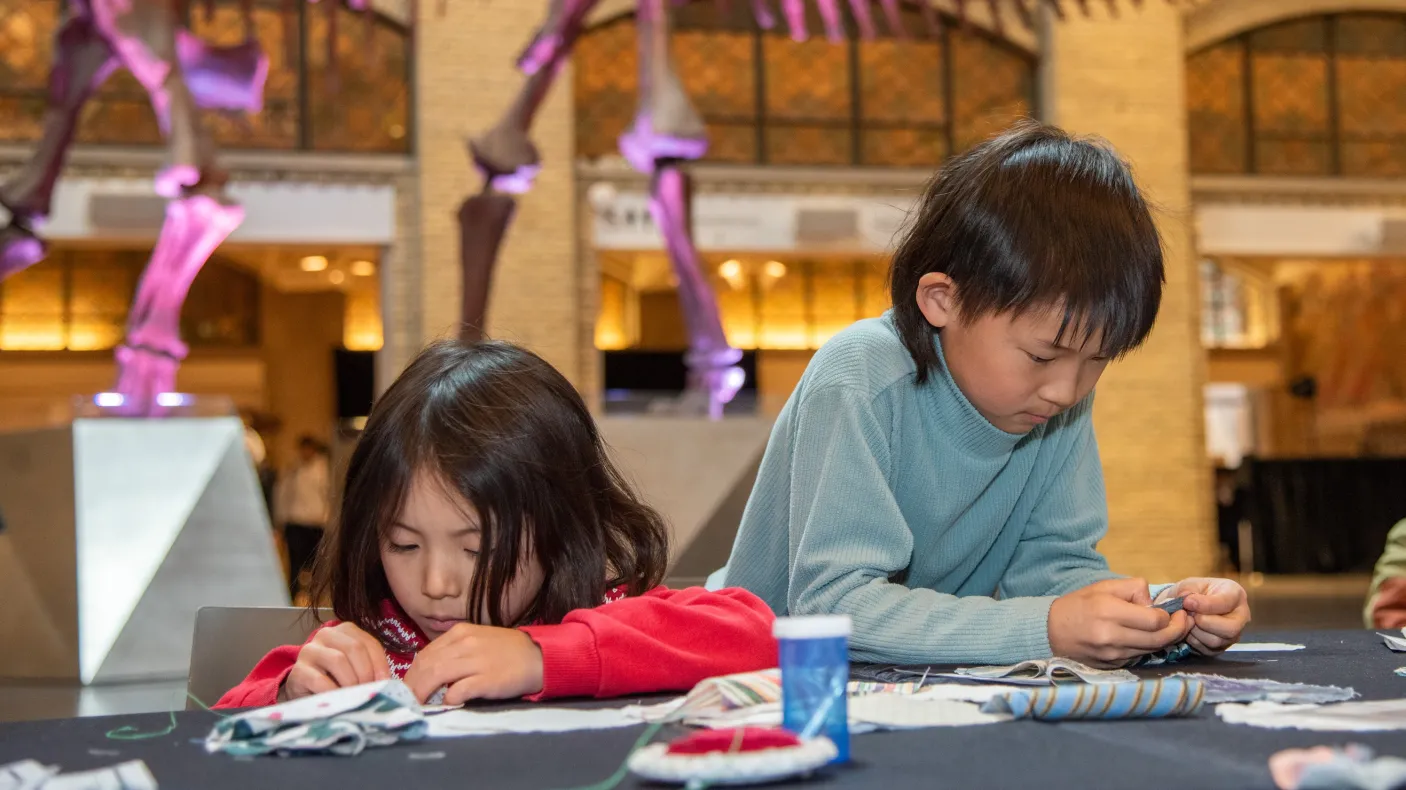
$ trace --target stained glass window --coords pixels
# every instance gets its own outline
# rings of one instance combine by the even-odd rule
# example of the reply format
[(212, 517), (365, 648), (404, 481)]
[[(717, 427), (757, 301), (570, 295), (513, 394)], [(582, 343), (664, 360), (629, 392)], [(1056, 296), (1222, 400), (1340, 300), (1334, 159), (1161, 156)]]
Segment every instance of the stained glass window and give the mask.
[(1349, 13), (1295, 19), (1245, 33), (1192, 54), (1187, 63), (1187, 87), (1192, 172), (1391, 177), (1406, 175), (1406, 14)]
[[(870, 165), (932, 168), (952, 152), (963, 150), (1032, 110), (1034, 58), (971, 27), (948, 26), (939, 37), (858, 39), (851, 17), (840, 20), (850, 37), (840, 44), (828, 41), (814, 5), (806, 5), (811, 40), (794, 42), (783, 20), (773, 32), (755, 29), (749, 4), (696, 2), (676, 8), (670, 50), (684, 87), (707, 126), (710, 144), (707, 161), (809, 165)], [(577, 156), (593, 159), (616, 154), (618, 136), (630, 123), (636, 110), (637, 80), (636, 26), (628, 14), (592, 29), (583, 36), (574, 54)], [(908, 31), (927, 30), (916, 8), (903, 9)]]
[[(261, 111), (250, 116), (207, 110), (203, 115), (219, 146), (233, 148), (308, 149), (399, 153), (409, 151), (410, 129), (409, 29), (377, 13), (350, 12), (338, 4), (247, 0), (252, 12), (252, 31), (243, 12), (246, 0), (215, 0), (189, 3), (187, 27), (211, 47), (233, 47), (244, 43), (252, 33), (270, 62)], [(0, 141), (39, 139), (45, 106), (46, 88), (62, 0), (0, 0)], [(129, 73), (119, 68), (99, 89), (83, 109), (76, 138), (81, 144), (160, 145), (160, 132), (146, 92)], [(336, 53), (329, 69), (329, 48)]]

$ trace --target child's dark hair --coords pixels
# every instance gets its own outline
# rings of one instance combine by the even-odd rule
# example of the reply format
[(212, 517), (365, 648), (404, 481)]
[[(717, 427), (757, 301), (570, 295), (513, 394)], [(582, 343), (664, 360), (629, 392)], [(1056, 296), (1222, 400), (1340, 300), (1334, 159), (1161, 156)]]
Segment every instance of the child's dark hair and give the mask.
[(1073, 138), (1057, 128), (1028, 120), (948, 161), (928, 185), (893, 259), (890, 280), (896, 330), (917, 365), (917, 382), (922, 384), (940, 363), (932, 335), (937, 331), (922, 315), (915, 296), (923, 275), (942, 271), (954, 280), (956, 306), (965, 321), (993, 313), (1019, 315), (1033, 310), (1062, 309), (1065, 318), (1055, 343), (1074, 333), (1081, 344), (1101, 331), (1101, 353), (1116, 358), (1139, 346), (1151, 331), (1160, 303), (1164, 274), (1161, 241), (1147, 205), (1126, 164), (1103, 143)]
[[(380, 559), (381, 544), (402, 507), (416, 471), (433, 474), (474, 508), (480, 521), (481, 542), (466, 615), (474, 623), (486, 612), (489, 624), (511, 626), (532, 622), (557, 623), (571, 610), (599, 606), (606, 590), (623, 584), (633, 596), (661, 584), (667, 563), (668, 533), (658, 512), (641, 502), (609, 458), (590, 412), (572, 385), (548, 363), (528, 350), (503, 342), (465, 343), (446, 339), (424, 349), (376, 403), (349, 462), (339, 520), (319, 554), (312, 601), (329, 601), (336, 616), (374, 634), (381, 600), (392, 597)], [(501, 599), (526, 550), (533, 551), (544, 572), (542, 588), (517, 622), (505, 622)]]

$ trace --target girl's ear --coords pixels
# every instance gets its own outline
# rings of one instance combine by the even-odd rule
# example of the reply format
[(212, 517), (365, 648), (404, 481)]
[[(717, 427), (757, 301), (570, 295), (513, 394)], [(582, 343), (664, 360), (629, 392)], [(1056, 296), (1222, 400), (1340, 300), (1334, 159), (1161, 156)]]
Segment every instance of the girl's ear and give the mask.
[(941, 272), (931, 272), (920, 277), (915, 299), (921, 312), (929, 324), (937, 328), (943, 328), (957, 320), (956, 307), (956, 292), (957, 286), (950, 276)]

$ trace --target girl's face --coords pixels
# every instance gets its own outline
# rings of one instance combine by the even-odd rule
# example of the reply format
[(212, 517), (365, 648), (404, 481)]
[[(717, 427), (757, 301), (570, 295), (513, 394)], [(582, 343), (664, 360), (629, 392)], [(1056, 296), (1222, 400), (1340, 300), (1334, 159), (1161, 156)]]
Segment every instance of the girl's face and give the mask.
[[(467, 619), (470, 587), (474, 576), (481, 537), (477, 514), (469, 503), (432, 475), (416, 472), (403, 507), (379, 550), (385, 574), (396, 601), (431, 641)], [(516, 621), (532, 602), (543, 583), (543, 570), (528, 546), (518, 570), (502, 596), (502, 616), (509, 622)], [(486, 611), (479, 616), (480, 623), (488, 620)]]

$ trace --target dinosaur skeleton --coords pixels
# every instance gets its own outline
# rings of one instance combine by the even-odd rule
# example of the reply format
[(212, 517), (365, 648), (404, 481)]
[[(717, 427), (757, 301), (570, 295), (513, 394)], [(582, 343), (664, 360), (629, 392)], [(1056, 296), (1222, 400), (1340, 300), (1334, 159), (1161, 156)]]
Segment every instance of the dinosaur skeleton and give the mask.
[[(43, 133), (31, 158), (0, 189), (0, 202), (11, 215), (0, 231), (0, 280), (44, 259), (47, 247), (33, 228), (51, 212), (52, 196), (85, 102), (118, 67), (127, 68), (147, 92), (167, 147), (169, 163), (156, 174), (155, 190), (169, 201), (158, 241), (138, 286), (123, 343), (116, 350), (119, 372), (116, 386), (130, 415), (160, 414), (156, 395), (174, 390), (176, 371), (189, 350), (179, 336), (179, 313), (192, 282), (211, 254), (240, 224), (245, 213), (224, 191), (229, 176), (216, 162), (215, 147), (201, 110), (260, 112), (269, 63), (253, 34), (252, 0), (241, 0), (247, 40), (233, 47), (209, 46), (181, 25), (187, 0), (71, 0), (56, 36)], [(728, 343), (691, 234), (689, 162), (702, 158), (708, 147), (704, 123), (683, 88), (668, 51), (670, 8), (681, 0), (638, 0), (639, 104), (633, 124), (620, 139), (620, 151), (632, 166), (650, 177), (650, 211), (661, 232), (679, 284), (679, 296), (690, 340), (687, 402), (717, 418), (743, 382), (739, 351)], [(549, 0), (546, 18), (517, 61), (525, 82), (498, 124), (469, 143), (470, 156), (484, 177), (483, 191), (465, 200), (459, 212), (463, 275), (462, 334), (467, 340), (481, 336), (496, 255), (514, 214), (517, 195), (529, 191), (542, 162), (528, 135), (533, 119), (600, 0)], [(843, 41), (842, 1), (862, 38), (877, 36), (874, 3), (892, 35), (913, 35), (903, 25), (902, 0), (814, 0), (827, 39)], [(759, 27), (773, 30), (783, 17), (792, 39), (807, 39), (807, 0), (780, 0), (780, 18), (773, 0), (746, 0)], [(1066, 15), (1062, 0), (986, 0), (994, 26), (1001, 29), (1003, 7), (1032, 28), (1038, 6), (1045, 5), (1061, 20)], [(338, 8), (374, 14), (367, 0), (324, 0), (329, 12), (329, 65), (333, 62)], [(930, 2), (918, 2), (928, 35), (941, 30), (942, 19)], [(969, 0), (951, 0), (958, 19), (963, 19)], [(297, 0), (284, 0), (288, 19)], [(1090, 0), (1075, 0), (1086, 15)], [(1115, 12), (1119, 0), (1103, 0)], [(204, 0), (208, 14), (215, 0)], [(731, 0), (714, 0), (726, 9)]]

